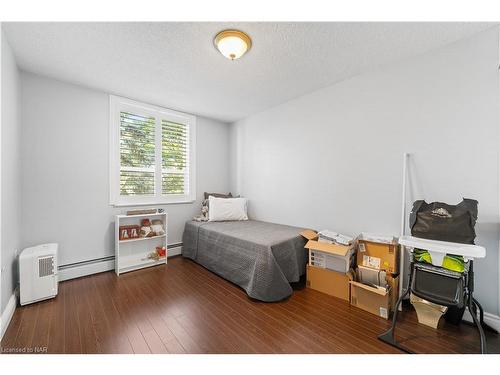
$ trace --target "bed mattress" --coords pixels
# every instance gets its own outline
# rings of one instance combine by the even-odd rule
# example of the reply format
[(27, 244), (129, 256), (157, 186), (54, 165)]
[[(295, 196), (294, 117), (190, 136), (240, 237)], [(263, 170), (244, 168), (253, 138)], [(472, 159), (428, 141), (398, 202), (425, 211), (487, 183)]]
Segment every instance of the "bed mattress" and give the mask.
[(213, 272), (243, 288), (250, 297), (263, 301), (270, 302), (283, 300), (292, 294), (291, 282), (297, 282), (305, 272), (307, 253), (304, 247), (305, 239), (299, 234), (303, 229), (295, 227), (259, 221), (250, 220), (248, 221), (211, 222), (201, 222), (191, 221), (187, 222), (184, 230), (182, 255), (195, 261)]

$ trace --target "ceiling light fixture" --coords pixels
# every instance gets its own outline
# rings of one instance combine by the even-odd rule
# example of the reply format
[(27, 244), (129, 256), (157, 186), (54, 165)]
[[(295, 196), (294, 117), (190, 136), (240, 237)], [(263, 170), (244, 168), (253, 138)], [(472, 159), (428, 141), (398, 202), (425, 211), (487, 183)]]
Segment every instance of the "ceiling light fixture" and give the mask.
[(217, 48), (222, 55), (231, 60), (237, 59), (241, 57), (250, 49), (252, 44), (251, 40), (249, 36), (243, 32), (238, 30), (224, 30), (217, 34), (214, 40), (215, 47)]

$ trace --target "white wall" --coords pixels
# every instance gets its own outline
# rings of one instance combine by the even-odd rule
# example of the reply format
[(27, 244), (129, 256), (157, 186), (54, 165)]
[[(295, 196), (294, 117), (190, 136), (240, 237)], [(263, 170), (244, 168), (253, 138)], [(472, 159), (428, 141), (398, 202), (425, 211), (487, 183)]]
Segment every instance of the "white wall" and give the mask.
[[(113, 215), (123, 212), (128, 208), (115, 209), (109, 205), (109, 178), (108, 174), (109, 142), (109, 98), (107, 94), (24, 72), (21, 73), (22, 94), (22, 170), (23, 224), (22, 247), (55, 240), (60, 244), (59, 264), (67, 264), (114, 255), (114, 240)], [(184, 223), (200, 211), (201, 197), (204, 191), (229, 191), (228, 143), (229, 131), (227, 124), (203, 118), (197, 118), (197, 194), (199, 199), (195, 203), (163, 206), (169, 214), (168, 240), (169, 244), (181, 242)]]
[(328, 228), (355, 235), (362, 231), (384, 232), (398, 235), (400, 223), (402, 152), (413, 153), (411, 166), (412, 176), (410, 201), (424, 196), (428, 201), (460, 202), (462, 196), (476, 199), (480, 202), (477, 243), (487, 247), (487, 258), (476, 262), (476, 285), (478, 298), (490, 313), (498, 313), (499, 164), (499, 127), (498, 32), (496, 28), (431, 53), (392, 65), (371, 73), (358, 76), (236, 122), (231, 129), (232, 190), (250, 199), (249, 207), (251, 216), (258, 219), (318, 229)]
[(16, 286), (16, 279), (17, 275), (15, 257), (16, 251), (19, 250), (21, 225), (20, 217), (20, 193), (21, 189), (20, 170), (20, 129), (21, 125), (20, 112), (20, 92), (19, 73), (10, 45), (1, 30), (1, 104), (2, 108), (1, 115), (1, 223), (1, 291), (0, 315), (3, 312)]

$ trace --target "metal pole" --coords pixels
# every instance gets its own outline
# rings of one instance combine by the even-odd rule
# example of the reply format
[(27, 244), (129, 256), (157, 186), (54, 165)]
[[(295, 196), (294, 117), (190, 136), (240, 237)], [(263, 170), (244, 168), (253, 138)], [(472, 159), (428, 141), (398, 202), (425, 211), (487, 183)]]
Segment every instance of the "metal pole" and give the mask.
[(409, 154), (407, 153), (403, 153), (403, 166), (402, 187), (402, 198), (401, 217), (401, 221), (400, 236), (404, 236), (405, 235), (406, 213), (406, 198), (407, 170), (407, 164), (409, 156)]
[[(402, 186), (402, 192), (401, 215), (401, 219), (400, 236), (404, 236), (406, 227), (406, 194), (407, 190), (406, 186), (407, 182), (407, 167), (408, 161), (410, 154), (405, 152), (403, 155), (403, 163)], [(403, 245), (401, 248), (400, 261), (400, 274), (399, 291), (399, 295), (401, 295), (403, 290), (405, 265), (405, 253)], [(399, 311), (403, 310), (402, 309), (402, 304), (399, 305)]]

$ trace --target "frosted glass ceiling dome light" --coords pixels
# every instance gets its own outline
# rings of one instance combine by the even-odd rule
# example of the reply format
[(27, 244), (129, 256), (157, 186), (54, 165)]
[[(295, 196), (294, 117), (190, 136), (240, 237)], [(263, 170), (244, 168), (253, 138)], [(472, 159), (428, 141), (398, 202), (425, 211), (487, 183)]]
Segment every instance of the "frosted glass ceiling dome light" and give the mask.
[(214, 43), (216, 47), (222, 55), (231, 60), (237, 59), (244, 55), (251, 47), (252, 43), (250, 37), (246, 34), (240, 31), (236, 30), (224, 30), (217, 34), (214, 40)]

